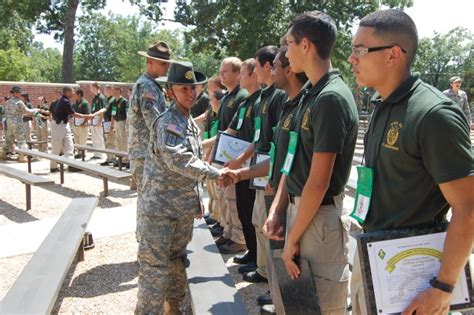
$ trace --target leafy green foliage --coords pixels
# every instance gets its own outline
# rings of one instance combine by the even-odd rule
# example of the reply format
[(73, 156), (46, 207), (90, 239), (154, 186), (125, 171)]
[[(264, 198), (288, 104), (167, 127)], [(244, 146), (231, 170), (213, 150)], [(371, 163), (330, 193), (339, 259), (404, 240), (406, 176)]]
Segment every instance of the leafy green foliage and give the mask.
[[(473, 63), (474, 51), (474, 35), (469, 30), (459, 27), (450, 31), (446, 34), (434, 33), (434, 36), (430, 38), (424, 38), (420, 40), (417, 55), (412, 69), (420, 73), (423, 80), (441, 90), (449, 88), (449, 78), (455, 75), (463, 77), (465, 87), (471, 85), (474, 80), (474, 67)], [(470, 94), (474, 95), (474, 90), (469, 89)]]
[(17, 47), (11, 44), (9, 49), (4, 50), (0, 50), (0, 80), (5, 81), (17, 81), (26, 80), (28, 76), (29, 68), (29, 61), (27, 56)]

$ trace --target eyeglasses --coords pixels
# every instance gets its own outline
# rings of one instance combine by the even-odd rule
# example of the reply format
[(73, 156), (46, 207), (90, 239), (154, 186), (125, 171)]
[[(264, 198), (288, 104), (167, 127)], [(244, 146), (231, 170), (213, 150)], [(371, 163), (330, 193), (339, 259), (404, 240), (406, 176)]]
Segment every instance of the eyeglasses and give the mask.
[(297, 45), (299, 44), (301, 40), (295, 39), (293, 40), (285, 40), (284, 43), (285, 46), (289, 46), (290, 44), (295, 43)]
[(271, 69), (271, 70), (275, 71), (278, 68), (283, 68), (281, 69), (288, 67), (289, 64), (278, 64), (274, 63)]
[(368, 48), (368, 47), (357, 46), (353, 46), (352, 49), (352, 54), (358, 57), (361, 57), (371, 52), (379, 51), (381, 50), (388, 49), (392, 48), (396, 46), (399, 46), (403, 53), (406, 53), (406, 50), (405, 50), (401, 47), (398, 45), (391, 45), (387, 46), (383, 46), (373, 47)]

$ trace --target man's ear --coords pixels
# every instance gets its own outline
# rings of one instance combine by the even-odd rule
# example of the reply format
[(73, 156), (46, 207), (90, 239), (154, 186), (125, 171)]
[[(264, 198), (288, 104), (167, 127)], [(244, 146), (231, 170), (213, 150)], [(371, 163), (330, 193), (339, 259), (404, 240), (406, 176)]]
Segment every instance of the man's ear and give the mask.
[(395, 46), (390, 49), (390, 53), (388, 57), (388, 62), (390, 66), (399, 64), (399, 63), (403, 62), (404, 59), (406, 55), (401, 49), (401, 47), (397, 46)]

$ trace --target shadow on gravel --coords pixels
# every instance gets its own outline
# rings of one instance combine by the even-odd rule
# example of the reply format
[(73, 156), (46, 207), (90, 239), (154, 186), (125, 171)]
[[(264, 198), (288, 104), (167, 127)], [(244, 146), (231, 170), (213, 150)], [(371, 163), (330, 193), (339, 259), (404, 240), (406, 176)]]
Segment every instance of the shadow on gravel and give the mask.
[(138, 262), (126, 262), (122, 263), (101, 265), (89, 270), (88, 271), (77, 276), (66, 290), (65, 295), (67, 297), (89, 298), (119, 292), (125, 291), (136, 288), (138, 284), (126, 284), (138, 277), (138, 271), (139, 267)]
[(39, 219), (31, 215), (24, 209), (17, 208), (16, 206), (10, 204), (5, 202), (2, 200), (0, 200), (0, 216), (4, 216), (8, 219), (14, 222), (19, 223), (24, 223), (38, 220)]

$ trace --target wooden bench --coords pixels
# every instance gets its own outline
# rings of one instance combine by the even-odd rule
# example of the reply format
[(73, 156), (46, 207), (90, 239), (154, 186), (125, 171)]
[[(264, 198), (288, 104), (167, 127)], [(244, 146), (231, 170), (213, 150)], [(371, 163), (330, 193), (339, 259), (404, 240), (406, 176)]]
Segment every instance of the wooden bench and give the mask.
[(112, 149), (102, 148), (95, 148), (91, 146), (85, 145), (77, 145), (79, 144), (73, 146), (81, 152), (82, 160), (83, 162), (85, 159), (85, 151), (88, 151), (97, 152), (115, 155), (118, 159), (118, 164), (119, 170), (122, 170), (122, 165), (123, 165), (122, 161), (124, 157), (128, 157), (128, 152), (124, 151), (120, 151)]
[(73, 200), (61, 216), (51, 231), (34, 254), (0, 304), (0, 314), (50, 314), (65, 278), (77, 253), (80, 262), (84, 260), (83, 237), (87, 224), (91, 217), (92, 213), (98, 202), (98, 198), (79, 198)]
[(210, 232), (204, 220), (195, 220), (192, 240), (188, 246), (188, 258), (190, 261), (190, 266), (186, 269), (194, 314), (247, 314), (246, 309), (232, 279), (230, 274)]
[(35, 145), (46, 144), (49, 142), (47, 141), (26, 141), (27, 145), (30, 150), (33, 149), (34, 144)]
[(60, 183), (63, 184), (64, 182), (64, 165), (72, 166), (72, 167), (83, 170), (85, 173), (101, 177), (103, 179), (104, 191), (104, 196), (108, 196), (108, 180), (110, 179), (118, 181), (131, 178), (131, 174), (116, 170), (108, 168), (85, 162), (79, 161), (61, 156), (56, 155), (43, 152), (26, 149), (17, 149), (17, 153), (18, 152), (27, 156), (28, 160), (28, 170), (31, 174), (31, 161), (32, 157), (35, 157), (47, 159), (56, 162), (60, 165)]
[(54, 181), (46, 178), (31, 174), (27, 172), (23, 171), (7, 166), (3, 164), (0, 164), (0, 173), (16, 179), (20, 181), (25, 184), (26, 192), (26, 209), (27, 211), (31, 209), (31, 186), (37, 186), (54, 183)]

